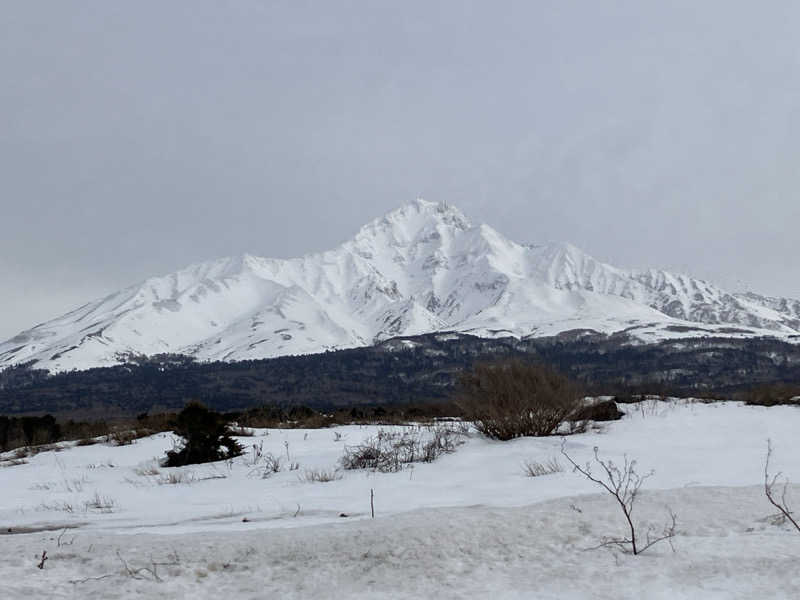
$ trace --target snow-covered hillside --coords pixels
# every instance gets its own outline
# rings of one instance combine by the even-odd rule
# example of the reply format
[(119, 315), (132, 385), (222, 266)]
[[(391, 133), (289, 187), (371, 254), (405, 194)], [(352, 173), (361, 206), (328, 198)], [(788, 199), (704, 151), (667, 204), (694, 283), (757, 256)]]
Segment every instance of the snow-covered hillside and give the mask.
[(54, 370), (80, 369), (117, 363), (134, 354), (185, 353), (203, 360), (244, 360), (368, 345), (390, 337), (451, 330), (486, 336), (542, 336), (579, 328), (607, 333), (625, 330), (647, 342), (679, 335), (774, 335), (788, 338), (800, 334), (800, 301), (726, 292), (705, 281), (657, 270), (633, 271), (620, 269), (595, 260), (570, 244), (524, 245), (509, 240), (487, 225), (473, 226), (455, 206), (418, 200), (364, 226), (353, 238), (332, 251), (284, 261), (247, 255), (198, 264), (166, 276), (152, 278), (25, 331), (0, 345), (0, 367), (31, 361), (39, 367)]

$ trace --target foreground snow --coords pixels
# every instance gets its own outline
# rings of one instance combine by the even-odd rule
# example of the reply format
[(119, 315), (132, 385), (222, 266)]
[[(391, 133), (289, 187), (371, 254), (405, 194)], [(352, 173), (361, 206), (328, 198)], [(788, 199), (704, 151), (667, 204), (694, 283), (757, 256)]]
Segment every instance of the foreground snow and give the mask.
[[(625, 407), (631, 414), (601, 430), (566, 438), (568, 452), (580, 461), (588, 460), (595, 445), (603, 456), (619, 461), (626, 454), (637, 459), (641, 472), (656, 469), (636, 507), (637, 518), (658, 527), (665, 522), (668, 506), (679, 516), (675, 552), (665, 542), (636, 557), (609, 550), (587, 550), (607, 536), (624, 534), (622, 518), (612, 500), (570, 470), (536, 478), (523, 476), (522, 462), (531, 459), (543, 462), (559, 455), (560, 438), (491, 442), (473, 434), (455, 453), (395, 474), (345, 472), (342, 479), (326, 483), (301, 482), (307, 469), (333, 469), (346, 444), (356, 444), (378, 427), (344, 427), (333, 430), (272, 430), (266, 437), (241, 438), (247, 444), (263, 442), (264, 451), (288, 456), (301, 467), (262, 479), (250, 456), (214, 465), (152, 471), (153, 460), (172, 444), (168, 436), (154, 436), (127, 447), (89, 446), (39, 454), (24, 464), (0, 469), (0, 531), (12, 533), (0, 536), (0, 597), (214, 597), (226, 592), (237, 598), (412, 597), (587, 598), (791, 598), (800, 595), (800, 578), (793, 567), (800, 548), (800, 534), (775, 523), (761, 486), (767, 437), (775, 446), (774, 467), (797, 479), (796, 436), (800, 413), (793, 407), (747, 407), (732, 403), (704, 404), (680, 401)], [(176, 472), (192, 483), (159, 484)], [(369, 516), (369, 491), (375, 490), (376, 519)], [(44, 571), (35, 567), (43, 549), (49, 553)], [(791, 490), (800, 502), (800, 489)]]

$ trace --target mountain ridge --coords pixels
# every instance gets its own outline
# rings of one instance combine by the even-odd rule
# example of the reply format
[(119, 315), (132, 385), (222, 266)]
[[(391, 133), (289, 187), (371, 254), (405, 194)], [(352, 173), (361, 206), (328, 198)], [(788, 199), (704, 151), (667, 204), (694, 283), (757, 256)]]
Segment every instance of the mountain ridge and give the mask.
[(509, 240), (488, 225), (474, 225), (456, 206), (418, 199), (364, 225), (351, 239), (331, 250), (289, 259), (270, 259), (247, 254), (198, 263), (164, 276), (150, 278), (25, 331), (0, 344), (0, 368), (31, 361), (39, 368), (59, 371), (117, 364), (132, 356), (182, 352), (202, 360), (244, 360), (365, 346), (393, 337), (452, 330), (484, 337), (510, 335), (521, 338), (551, 335), (578, 328), (610, 333), (625, 330), (640, 343), (700, 335), (769, 336), (800, 341), (800, 300), (728, 292), (706, 281), (661, 270), (625, 270), (599, 261), (569, 243), (526, 245)]

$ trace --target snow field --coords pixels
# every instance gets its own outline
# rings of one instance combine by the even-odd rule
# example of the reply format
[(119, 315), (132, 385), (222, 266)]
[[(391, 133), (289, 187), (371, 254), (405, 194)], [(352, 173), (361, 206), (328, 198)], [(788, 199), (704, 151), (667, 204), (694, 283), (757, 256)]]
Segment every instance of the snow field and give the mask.
[[(624, 454), (636, 460), (640, 474), (655, 469), (635, 507), (634, 517), (659, 529), (673, 509), (679, 521), (674, 553), (665, 542), (636, 557), (605, 549), (587, 551), (608, 536), (624, 535), (624, 521), (613, 500), (566, 466), (559, 437), (494, 442), (473, 434), (453, 453), (393, 474), (346, 471), (339, 480), (325, 483), (303, 482), (305, 469), (334, 469), (346, 443), (352, 445), (377, 432), (378, 426), (309, 430), (270, 430), (266, 436), (239, 438), (244, 445), (263, 444), (263, 452), (286, 457), (300, 466), (262, 479), (251, 453), (228, 462), (165, 470), (153, 461), (173, 444), (168, 434), (152, 436), (129, 446), (94, 445), (38, 454), (24, 464), (0, 468), (0, 531), (12, 534), (0, 535), (0, 598), (49, 597), (216, 597), (225, 592), (237, 598), (427, 598), (791, 598), (800, 596), (800, 577), (793, 568), (800, 546), (800, 534), (776, 523), (761, 488), (767, 437), (775, 447), (771, 468), (797, 480), (796, 436), (800, 415), (795, 407), (749, 407), (734, 403), (707, 404), (676, 400), (621, 406), (628, 414), (620, 421), (602, 425), (602, 430), (566, 437), (566, 451), (581, 464), (590, 459), (596, 445), (602, 457), (622, 462)], [(554, 459), (564, 467), (564, 471), (531, 479), (523, 474), (524, 461)], [(376, 519), (369, 519), (369, 490), (375, 491)], [(43, 549), (50, 556), (43, 570), (35, 568)], [(800, 501), (800, 487), (791, 486), (790, 494)]]

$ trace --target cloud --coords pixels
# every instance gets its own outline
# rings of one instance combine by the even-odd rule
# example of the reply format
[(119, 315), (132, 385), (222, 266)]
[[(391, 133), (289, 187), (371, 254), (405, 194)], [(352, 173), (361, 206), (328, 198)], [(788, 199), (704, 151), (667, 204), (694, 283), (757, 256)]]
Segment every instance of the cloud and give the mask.
[(244, 252), (283, 257), (330, 248), (350, 236), (362, 223), (420, 195), (457, 204), (476, 222), (488, 222), (515, 240), (568, 240), (600, 258), (625, 266), (670, 268), (767, 293), (800, 296), (800, 264), (794, 257), (800, 153), (800, 74), (796, 62), (797, 3), (702, 2), (652, 3), (405, 2), (402, 6), (359, 2), (323, 4), (190, 2), (80, 5), (17, 3), (0, 24), (0, 65), (5, 83), (0, 102), (0, 253), (6, 266), (0, 312), (0, 333), (29, 326), (23, 320), (56, 315), (102, 291), (205, 259)]

